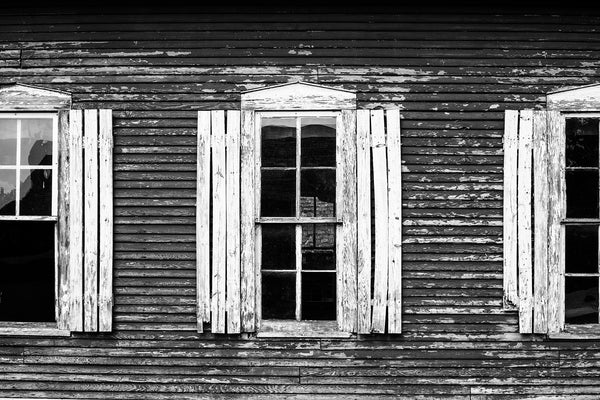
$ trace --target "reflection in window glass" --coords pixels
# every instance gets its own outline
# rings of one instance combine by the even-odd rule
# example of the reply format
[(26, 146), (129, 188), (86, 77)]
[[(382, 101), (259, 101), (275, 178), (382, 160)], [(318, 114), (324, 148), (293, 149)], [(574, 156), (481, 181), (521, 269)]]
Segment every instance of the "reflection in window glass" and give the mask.
[(16, 160), (17, 126), (17, 119), (0, 119), (0, 165), (16, 165)]
[(30, 170), (21, 170), (20, 211), (20, 215), (37, 215), (46, 216), (51, 215), (52, 203), (52, 170), (48, 169), (34, 169)]
[(21, 119), (21, 165), (52, 165), (53, 128), (51, 119)]
[(302, 225), (302, 270), (328, 270), (335, 271), (336, 267), (335, 260), (335, 225), (311, 224)]
[(300, 182), (301, 197), (300, 201), (301, 205), (301, 215), (307, 217), (335, 217), (336, 176), (335, 170), (316, 170), (310, 169), (301, 171), (301, 184)]
[(566, 163), (567, 167), (598, 167), (599, 147), (599, 119), (595, 118), (566, 118)]
[(0, 169), (0, 215), (15, 215), (16, 183), (16, 170), (6, 169)]
[(301, 163), (302, 167), (335, 167), (336, 163), (336, 119), (333, 117), (303, 117), (301, 121)]
[(2, 221), (0, 225), (0, 321), (43, 322), (51, 322), (55, 320), (54, 307), (55, 284), (54, 253), (54, 222)]
[(265, 217), (291, 217), (295, 216), (295, 189), (296, 185), (295, 178), (295, 170), (263, 170), (261, 174), (261, 215)]
[(261, 162), (263, 167), (294, 167), (296, 164), (296, 122), (295, 118), (262, 118), (261, 141)]
[(599, 281), (598, 277), (575, 277), (567, 276), (565, 279), (565, 323), (570, 324), (594, 324), (598, 323), (598, 293), (599, 289), (598, 285)]

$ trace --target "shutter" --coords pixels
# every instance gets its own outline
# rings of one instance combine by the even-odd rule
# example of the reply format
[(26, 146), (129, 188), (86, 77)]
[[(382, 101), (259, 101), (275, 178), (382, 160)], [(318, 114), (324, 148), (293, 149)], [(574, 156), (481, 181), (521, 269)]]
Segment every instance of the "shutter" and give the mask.
[[(552, 326), (557, 325), (562, 314), (559, 310), (564, 302), (560, 281), (562, 258), (562, 229), (560, 222), (562, 216), (563, 192), (559, 178), (563, 164), (560, 159), (564, 142), (560, 121), (554, 112), (529, 110), (515, 111), (508, 110), (505, 115), (504, 164), (504, 207), (503, 228), (504, 304), (507, 309), (519, 309), (519, 333), (545, 333), (558, 330)], [(549, 152), (549, 141), (557, 144), (559, 151)], [(551, 297), (556, 304), (551, 308), (548, 302)]]
[(60, 148), (59, 159), (59, 194), (58, 251), (59, 277), (59, 328), (82, 332), (112, 331), (112, 262), (113, 256), (112, 143), (112, 110), (73, 110), (67, 113), (62, 111), (60, 119), (59, 144)]
[[(387, 317), (387, 333), (401, 333), (402, 317), (402, 204), (400, 117), (398, 110), (359, 110), (357, 116), (358, 209), (357, 213), (358, 225), (358, 333), (386, 333), (386, 315)], [(371, 297), (371, 185), (370, 180), (372, 166), (375, 231), (375, 261), (373, 293)], [(372, 319), (370, 314), (372, 297)], [(372, 164), (370, 154), (372, 150)]]
[(198, 141), (197, 164), (198, 170), (197, 191), (197, 331), (203, 332), (203, 322), (211, 322), (211, 332), (216, 333), (241, 333), (241, 308), (240, 281), (241, 253), (240, 239), (241, 235), (240, 212), (240, 111), (199, 111), (198, 116)]

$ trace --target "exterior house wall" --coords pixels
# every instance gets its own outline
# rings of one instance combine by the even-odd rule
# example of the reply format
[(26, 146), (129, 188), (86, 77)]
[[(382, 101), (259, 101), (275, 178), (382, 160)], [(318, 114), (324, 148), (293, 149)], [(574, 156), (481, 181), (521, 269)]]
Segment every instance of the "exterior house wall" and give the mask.
[[(490, 399), (545, 398), (592, 399), (600, 397), (600, 341), (550, 340), (538, 335), (518, 335), (518, 314), (502, 310), (502, 145), (504, 109), (542, 108), (546, 92), (563, 87), (600, 82), (600, 15), (522, 13), (517, 11), (477, 12), (353, 11), (314, 14), (265, 11), (148, 10), (143, 13), (114, 8), (84, 11), (79, 15), (72, 9), (46, 11), (6, 9), (0, 14), (0, 84), (23, 83), (72, 92), (74, 108), (110, 108), (114, 110), (115, 291), (114, 330), (108, 334), (73, 334), (71, 338), (0, 337), (0, 397), (180, 399), (221, 398), (257, 399), (273, 393), (274, 398), (308, 399), (325, 398)], [(404, 300), (403, 335), (366, 335), (351, 339), (258, 339), (252, 336), (196, 334), (195, 279), (196, 116), (198, 110), (238, 109), (241, 91), (298, 80), (356, 91), (360, 108), (400, 107), (402, 116), (404, 223), (403, 268)]]

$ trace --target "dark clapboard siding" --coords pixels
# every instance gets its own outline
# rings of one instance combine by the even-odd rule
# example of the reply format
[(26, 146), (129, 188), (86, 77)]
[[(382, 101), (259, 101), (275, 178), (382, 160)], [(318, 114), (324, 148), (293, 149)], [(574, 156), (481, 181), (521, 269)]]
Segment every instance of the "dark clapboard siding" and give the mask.
[[(115, 328), (114, 333), (57, 338), (0, 337), (0, 397), (166, 399), (258, 399), (271, 392), (276, 398), (455, 399), (600, 399), (600, 341), (554, 341), (518, 334), (517, 314), (502, 312), (502, 135), (504, 110), (540, 107), (549, 89), (600, 82), (600, 16), (572, 11), (543, 15), (515, 10), (484, 12), (369, 11), (309, 14), (256, 10), (216, 12), (168, 9), (142, 12), (100, 8), (106, 15), (49, 8), (45, 10), (4, 10), (0, 15), (0, 84), (20, 82), (73, 92), (76, 108), (113, 108), (115, 129)], [(357, 91), (361, 108), (400, 107), (402, 111), (404, 182), (404, 332), (403, 336), (367, 336), (354, 340), (272, 340), (195, 333), (195, 214), (196, 110), (239, 107), (240, 91), (295, 80), (315, 82)]]

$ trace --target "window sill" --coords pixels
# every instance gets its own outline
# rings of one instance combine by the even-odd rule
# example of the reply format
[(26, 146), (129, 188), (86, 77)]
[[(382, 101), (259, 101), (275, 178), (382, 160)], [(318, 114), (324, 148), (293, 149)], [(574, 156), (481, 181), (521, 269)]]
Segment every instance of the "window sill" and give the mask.
[(0, 322), (0, 336), (51, 336), (66, 337), (70, 336), (70, 332), (67, 330), (63, 330), (59, 329), (56, 323), (26, 322)]
[(293, 321), (271, 320), (263, 320), (259, 331), (256, 337), (263, 338), (348, 338), (353, 336), (352, 333), (339, 331), (337, 326), (337, 322), (333, 321)]
[(551, 333), (547, 335), (551, 339), (563, 339), (567, 340), (571, 339), (586, 340), (600, 340), (600, 324), (594, 324), (592, 325), (566, 325), (563, 331), (556, 333)]

